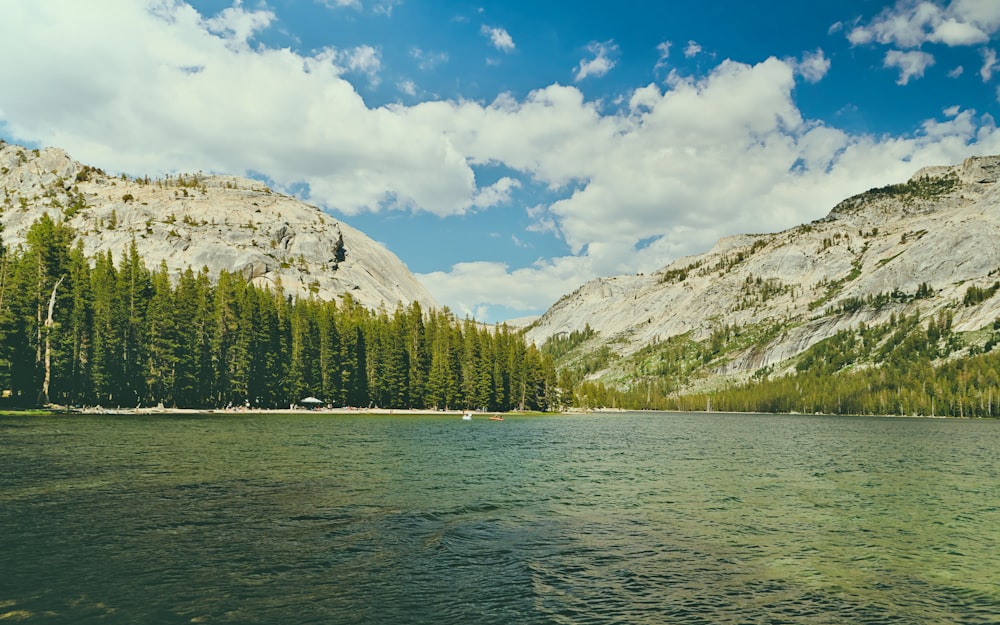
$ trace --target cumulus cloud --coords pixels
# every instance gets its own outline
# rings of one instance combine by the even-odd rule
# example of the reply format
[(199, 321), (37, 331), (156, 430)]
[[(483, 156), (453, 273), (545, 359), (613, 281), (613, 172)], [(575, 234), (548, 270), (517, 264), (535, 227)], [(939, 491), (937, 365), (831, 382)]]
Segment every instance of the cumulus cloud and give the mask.
[(896, 84), (903, 85), (908, 84), (911, 78), (922, 78), (927, 67), (934, 65), (935, 61), (934, 57), (930, 54), (922, 51), (909, 51), (905, 52), (897, 50), (891, 50), (886, 53), (884, 60), (884, 66), (887, 68), (895, 68), (899, 70), (900, 74)]
[(521, 182), (510, 177), (503, 177), (492, 185), (480, 189), (472, 201), (472, 205), (478, 208), (487, 208), (507, 203), (510, 201), (511, 192), (516, 189), (521, 187)]
[(232, 45), (239, 47), (246, 47), (250, 39), (255, 33), (268, 27), (275, 18), (273, 12), (267, 10), (247, 11), (243, 9), (240, 2), (236, 2), (233, 7), (227, 8), (220, 12), (216, 17), (204, 21), (209, 32), (222, 35)]
[(691, 58), (697, 55), (702, 52), (702, 46), (695, 42), (692, 40), (687, 42), (684, 52), (685, 57)]
[[(927, 122), (917, 136), (906, 138), (857, 136), (803, 118), (791, 98), (797, 68), (774, 58), (753, 66), (726, 61), (704, 78), (680, 80), (664, 91), (652, 84), (635, 92), (629, 117), (603, 117), (572, 87), (552, 87), (533, 93), (525, 102), (504, 101), (470, 115), (461, 150), (480, 160), (489, 155), (554, 186), (568, 185), (565, 198), (528, 209), (538, 231), (558, 232), (573, 254), (516, 270), (496, 264), (467, 264), (421, 276), (434, 292), (478, 302), (503, 302), (490, 294), (518, 291), (517, 297), (542, 308), (584, 278), (657, 269), (669, 259), (707, 249), (722, 235), (738, 232), (774, 231), (822, 216), (844, 197), (893, 180), (904, 180), (922, 165), (955, 162), (975, 152), (990, 152), (1000, 147), (1000, 139), (990, 121), (975, 118), (973, 112), (949, 108), (946, 122)], [(489, 278), (470, 287), (469, 275), (480, 271)], [(577, 277), (575, 281), (550, 280), (563, 274)], [(522, 141), (506, 141), (515, 127)], [(639, 242), (660, 237), (640, 250)], [(551, 125), (562, 119), (572, 120), (564, 126)]]
[[(64, 147), (78, 158), (115, 170), (156, 174), (182, 169), (233, 172), (265, 172), (279, 190), (306, 188), (306, 198), (347, 214), (398, 207), (444, 214), (458, 214), (466, 211), (476, 190), (474, 176), (463, 155), (435, 128), (408, 128), (404, 115), (390, 108), (369, 108), (342, 74), (349, 71), (372, 72), (378, 68), (377, 55), (369, 45), (349, 50), (324, 49), (310, 55), (260, 46), (235, 48), (233, 42), (247, 39), (237, 24), (258, 23), (239, 5), (224, 12), (225, 30), (218, 21), (206, 20), (186, 3), (156, 1), (152, 12), (141, 4), (17, 3), (4, 7), (4, 25), (20, 37), (0, 37), (0, 54), (17, 56), (22, 49), (42, 50), (29, 63), (0, 64), (0, 78), (7, 83), (0, 99), (8, 132), (14, 137)], [(79, 65), (86, 58), (87, 72), (66, 70)]]
[(341, 50), (337, 49), (328, 49), (336, 63), (342, 66), (345, 72), (350, 72), (366, 75), (371, 85), (376, 85), (381, 81), (378, 74), (381, 68), (381, 54), (379, 50), (369, 45), (362, 45), (353, 48)]
[(587, 59), (582, 59), (576, 69), (574, 77), (575, 81), (579, 82), (589, 77), (602, 77), (615, 67), (616, 61), (611, 57), (617, 54), (618, 46), (612, 41), (606, 42), (592, 42), (587, 46), (587, 50), (593, 55), (593, 58)]
[(481, 33), (490, 39), (491, 43), (496, 49), (509, 54), (515, 50), (515, 44), (510, 34), (505, 29), (498, 27), (491, 27), (483, 25), (481, 29)]
[(891, 45), (906, 49), (920, 47), (924, 42), (940, 43), (950, 46), (967, 46), (985, 42), (1000, 26), (1000, 4), (991, 0), (953, 0), (945, 6), (941, 2), (925, 0), (899, 0), (894, 6), (887, 8), (869, 22), (857, 26), (848, 33), (847, 38), (857, 46), (875, 42), (885, 45)]
[(831, 67), (831, 62), (825, 55), (822, 49), (818, 49), (814, 52), (808, 52), (804, 54), (802, 60), (796, 63), (796, 70), (807, 82), (814, 83), (818, 82), (824, 77)]

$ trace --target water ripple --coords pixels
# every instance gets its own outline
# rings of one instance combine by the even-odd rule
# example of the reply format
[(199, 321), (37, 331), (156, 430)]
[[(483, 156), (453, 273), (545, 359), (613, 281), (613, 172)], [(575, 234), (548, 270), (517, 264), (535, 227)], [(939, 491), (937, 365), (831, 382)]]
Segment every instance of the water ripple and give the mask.
[(275, 417), (0, 419), (0, 554), (0, 618), (49, 623), (261, 623), (606, 624), (983, 624), (1000, 622), (1000, 468), (1000, 426), (997, 422), (708, 415), (627, 414), (598, 417), (507, 418), (502, 427), (427, 417)]

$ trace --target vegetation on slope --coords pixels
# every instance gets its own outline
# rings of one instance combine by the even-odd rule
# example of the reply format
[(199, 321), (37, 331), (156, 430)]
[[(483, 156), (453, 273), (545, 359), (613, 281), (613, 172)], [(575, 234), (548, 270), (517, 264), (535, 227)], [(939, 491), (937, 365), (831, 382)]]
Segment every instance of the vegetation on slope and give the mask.
[(952, 172), (942, 176), (922, 176), (901, 184), (892, 184), (872, 189), (843, 201), (835, 208), (833, 212), (846, 213), (855, 212), (875, 200), (887, 198), (895, 199), (907, 207), (922, 203), (933, 201), (949, 194), (958, 186), (959, 180), (956, 173)]
[[(924, 321), (916, 314), (891, 318), (888, 323), (844, 330), (806, 350), (789, 365), (791, 371), (780, 375), (770, 368), (761, 369), (748, 381), (705, 392), (690, 392), (691, 384), (707, 374), (706, 370), (724, 364), (732, 355), (767, 343), (782, 327), (721, 328), (708, 340), (696, 342), (683, 335), (644, 348), (627, 359), (619, 373), (597, 380), (581, 380), (570, 393), (582, 407), (613, 407), (630, 409), (711, 410), (746, 412), (792, 412), (838, 414), (877, 414), (1000, 417), (1000, 353), (992, 351), (1000, 341), (1000, 319), (990, 327), (974, 333), (953, 332), (950, 314), (946, 313)], [(980, 297), (982, 290), (971, 286), (967, 300)], [(867, 305), (883, 305), (880, 300)]]

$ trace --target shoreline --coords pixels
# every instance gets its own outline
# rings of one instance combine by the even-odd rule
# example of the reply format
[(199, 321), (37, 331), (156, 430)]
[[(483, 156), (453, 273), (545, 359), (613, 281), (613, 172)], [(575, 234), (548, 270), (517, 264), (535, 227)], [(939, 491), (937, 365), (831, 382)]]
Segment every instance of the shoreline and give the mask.
[[(232, 415), (248, 414), (301, 415), (305, 414), (328, 415), (398, 415), (452, 416), (459, 417), (470, 411), (453, 409), (442, 410), (438, 409), (425, 409), (369, 408), (344, 407), (338, 408), (313, 408), (297, 407), (268, 409), (239, 407), (215, 409), (193, 408), (140, 407), (136, 408), (105, 408), (100, 406), (80, 408), (53, 406), (42, 408), (4, 411), (0, 412), (79, 415)], [(558, 414), (560, 413), (541, 413), (526, 411), (471, 411), (473, 416), (512, 415)]]
[(487, 418), (493, 416), (523, 416), (582, 415), (593, 414), (608, 415), (628, 413), (670, 413), (736, 415), (812, 416), (937, 419), (992, 419), (988, 417), (968, 417), (936, 415), (875, 415), (822, 413), (810, 414), (795, 412), (781, 413), (729, 411), (628, 410), (617, 408), (603, 408), (587, 409), (573, 408), (552, 412), (522, 411), (472, 411), (453, 409), (406, 409), (373, 407), (307, 408), (298, 406), (286, 408), (263, 409), (239, 407), (214, 409), (150, 407), (126, 408), (106, 408), (99, 406), (80, 408), (54, 405), (38, 408), (0, 409), (0, 415), (129, 415), (138, 416), (169, 415), (305, 415), (309, 414), (328, 415), (445, 416), (461, 418), (463, 414), (471, 411), (473, 418)]

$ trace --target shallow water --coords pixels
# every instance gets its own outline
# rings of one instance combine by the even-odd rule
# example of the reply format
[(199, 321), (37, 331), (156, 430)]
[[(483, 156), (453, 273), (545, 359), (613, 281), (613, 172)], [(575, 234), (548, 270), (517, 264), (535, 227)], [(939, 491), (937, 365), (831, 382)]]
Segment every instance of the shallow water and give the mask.
[(619, 623), (986, 624), (1000, 621), (1000, 421), (626, 413), (463, 422), (456, 417), (277, 415), (162, 417), (0, 417), (0, 617), (32, 623)]

